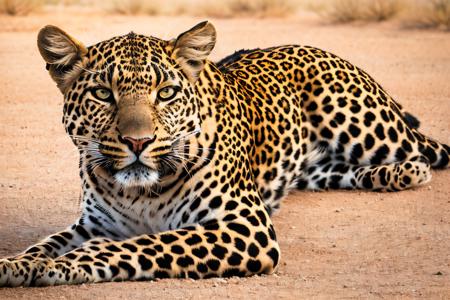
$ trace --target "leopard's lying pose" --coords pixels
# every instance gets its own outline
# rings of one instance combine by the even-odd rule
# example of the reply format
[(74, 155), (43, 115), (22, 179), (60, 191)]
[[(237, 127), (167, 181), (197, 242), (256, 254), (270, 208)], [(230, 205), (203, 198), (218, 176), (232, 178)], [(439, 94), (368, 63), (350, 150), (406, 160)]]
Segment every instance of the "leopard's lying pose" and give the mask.
[(419, 185), (430, 180), (430, 167), (447, 168), (449, 161), (449, 147), (428, 138), (417, 131), (417, 120), (407, 113), (365, 72), (333, 54), (312, 47), (288, 46), (240, 51), (215, 64), (206, 59), (216, 41), (215, 28), (205, 21), (169, 41), (132, 33), (108, 40), (87, 48), (57, 27), (47, 26), (39, 32), (38, 45), (50, 74), (64, 95), (64, 126), (79, 151), (83, 195), (81, 216), (71, 227), (48, 237), (15, 257), (0, 260), (0, 286), (34, 286), (174, 277), (205, 278), (216, 276), (241, 276), (275, 272), (280, 260), (280, 252), (270, 217), (288, 191), (294, 187), (322, 190), (339, 188), (396, 191)]

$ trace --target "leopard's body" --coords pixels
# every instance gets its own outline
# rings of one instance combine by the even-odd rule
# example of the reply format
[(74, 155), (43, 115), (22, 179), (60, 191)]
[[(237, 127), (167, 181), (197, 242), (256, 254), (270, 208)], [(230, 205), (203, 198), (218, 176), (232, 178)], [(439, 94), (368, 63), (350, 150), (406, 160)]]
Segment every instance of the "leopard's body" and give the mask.
[(17, 256), (0, 260), (0, 286), (72, 284), (78, 283), (175, 277), (206, 278), (213, 276), (247, 275), (273, 272), (279, 263), (280, 253), (270, 215), (291, 188), (328, 189), (341, 188), (398, 191), (427, 182), (430, 178), (430, 167), (448, 167), (449, 148), (424, 136), (415, 129), (411, 117), (365, 72), (333, 54), (312, 47), (288, 46), (242, 51), (215, 64), (205, 59), (214, 46), (215, 32), (210, 23), (202, 23), (171, 41), (133, 34), (117, 37), (87, 48), (56, 27), (46, 27), (40, 33), (38, 43), (51, 75), (65, 95), (63, 123), (80, 152), (80, 172), (83, 190), (82, 213), (74, 225), (45, 239)]

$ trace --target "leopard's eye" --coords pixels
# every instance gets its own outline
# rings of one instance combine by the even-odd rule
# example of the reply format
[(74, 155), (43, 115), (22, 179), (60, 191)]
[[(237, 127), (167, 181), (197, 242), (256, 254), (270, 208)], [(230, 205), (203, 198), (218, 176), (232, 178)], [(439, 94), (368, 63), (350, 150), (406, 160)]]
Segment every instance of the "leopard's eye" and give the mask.
[(168, 101), (174, 98), (179, 89), (178, 89), (175, 87), (171, 86), (167, 86), (159, 90), (157, 96), (159, 100), (164, 101)]
[(97, 99), (101, 101), (108, 102), (113, 102), (113, 95), (111, 90), (104, 88), (95, 88), (92, 92), (93, 96)]

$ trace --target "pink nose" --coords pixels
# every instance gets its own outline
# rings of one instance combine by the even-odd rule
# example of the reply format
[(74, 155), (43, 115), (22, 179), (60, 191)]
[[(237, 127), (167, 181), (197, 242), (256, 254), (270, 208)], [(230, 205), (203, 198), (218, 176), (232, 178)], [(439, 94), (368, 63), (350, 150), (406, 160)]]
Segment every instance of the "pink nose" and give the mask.
[(148, 138), (140, 138), (138, 139), (130, 137), (122, 137), (122, 138), (124, 142), (128, 147), (131, 151), (132, 151), (137, 155), (139, 155), (148, 145), (149, 144), (155, 140), (156, 139)]

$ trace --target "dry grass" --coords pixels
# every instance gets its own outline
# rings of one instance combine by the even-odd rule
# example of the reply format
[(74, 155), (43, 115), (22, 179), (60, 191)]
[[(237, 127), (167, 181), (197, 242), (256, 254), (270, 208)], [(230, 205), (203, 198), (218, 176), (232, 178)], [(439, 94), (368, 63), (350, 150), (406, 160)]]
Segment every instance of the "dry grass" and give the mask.
[(397, 15), (402, 8), (402, 4), (397, 0), (371, 0), (373, 1), (366, 2), (365, 6), (366, 5), (364, 13), (367, 20), (371, 20), (377, 22), (386, 20), (391, 19)]
[(42, 1), (38, 0), (0, 0), (0, 14), (5, 14), (14, 16), (19, 15), (27, 15), (32, 12), (34, 12), (41, 8), (42, 4), (43, 5)]
[(429, 28), (450, 30), (450, 0), (215, 0), (106, 0), (102, 1), (86, 0), (0, 0), (0, 14), (14, 15), (27, 15), (42, 9), (48, 9), (53, 6), (68, 7), (73, 5), (93, 10), (106, 10), (113, 13), (127, 15), (168, 15), (173, 16), (186, 15), (217, 18), (278, 18), (293, 15), (296, 11), (305, 10), (314, 11), (322, 16), (322, 19), (332, 23), (377, 22), (398, 18), (402, 26), (406, 28)]
[(405, 16), (404, 23), (405, 27), (410, 28), (415, 28), (440, 29), (450, 31), (450, 0), (427, 0), (423, 1), (417, 1), (410, 7), (409, 14)]
[(0, 12), (12, 15), (20, 15), (27, 14), (34, 11), (38, 6), (49, 5), (49, 6), (58, 5), (68, 6), (74, 2), (85, 7), (95, 7), (99, 4), (110, 12), (117, 14), (130, 15), (190, 15), (222, 18), (245, 17), (255, 17), (259, 18), (276, 17), (283, 17), (292, 13), (303, 0), (223, 0), (219, 1), (203, 0), (172, 0), (168, 1), (160, 0), (105, 0), (100, 2), (77, 0), (0, 0)]
[(205, 17), (220, 18), (229, 18), (233, 17), (233, 13), (230, 7), (227, 2), (223, 1), (209, 1), (207, 2), (201, 3), (197, 5), (195, 9), (190, 9), (188, 13), (192, 15)]
[(158, 1), (154, 1), (132, 0), (117, 0), (112, 2), (110, 8), (111, 12), (119, 14), (128, 15), (137, 15), (141, 14), (152, 15), (156, 15), (161, 14), (161, 3)]
[(361, 6), (358, 0), (336, 0), (329, 3), (329, 7), (325, 7), (325, 15), (330, 18), (331, 21), (337, 23), (347, 23), (355, 21), (359, 19), (361, 15)]
[(401, 5), (399, 0), (335, 0), (333, 1), (328, 1), (327, 5), (325, 8), (325, 14), (333, 23), (347, 23), (356, 21), (371, 22), (378, 22), (390, 19), (396, 16), (400, 10)]
[[(151, 14), (180, 15), (185, 15), (220, 18), (251, 17), (261, 18), (278, 17), (284, 17), (294, 12), (298, 5), (302, 0), (226, 0), (220, 1), (198, 0), (172, 0), (170, 3), (161, 1), (159, 2), (152, 1), (151, 9), (152, 8)], [(142, 0), (129, 0), (124, 2), (116, 2), (113, 8), (113, 12), (124, 14), (137, 14), (148, 13), (148, 8), (145, 8), (146, 1)]]
[(253, 17), (251, 16), (262, 17), (282, 17), (286, 16), (290, 14), (294, 8), (294, 2), (287, 0), (230, 0), (230, 6), (231, 10), (237, 15), (246, 16)]
[(194, 13), (198, 15), (221, 18), (244, 17), (255, 17), (259, 18), (278, 17), (285, 17), (292, 13), (297, 7), (296, 1), (292, 0), (226, 0), (224, 1), (208, 1), (203, 3)]

